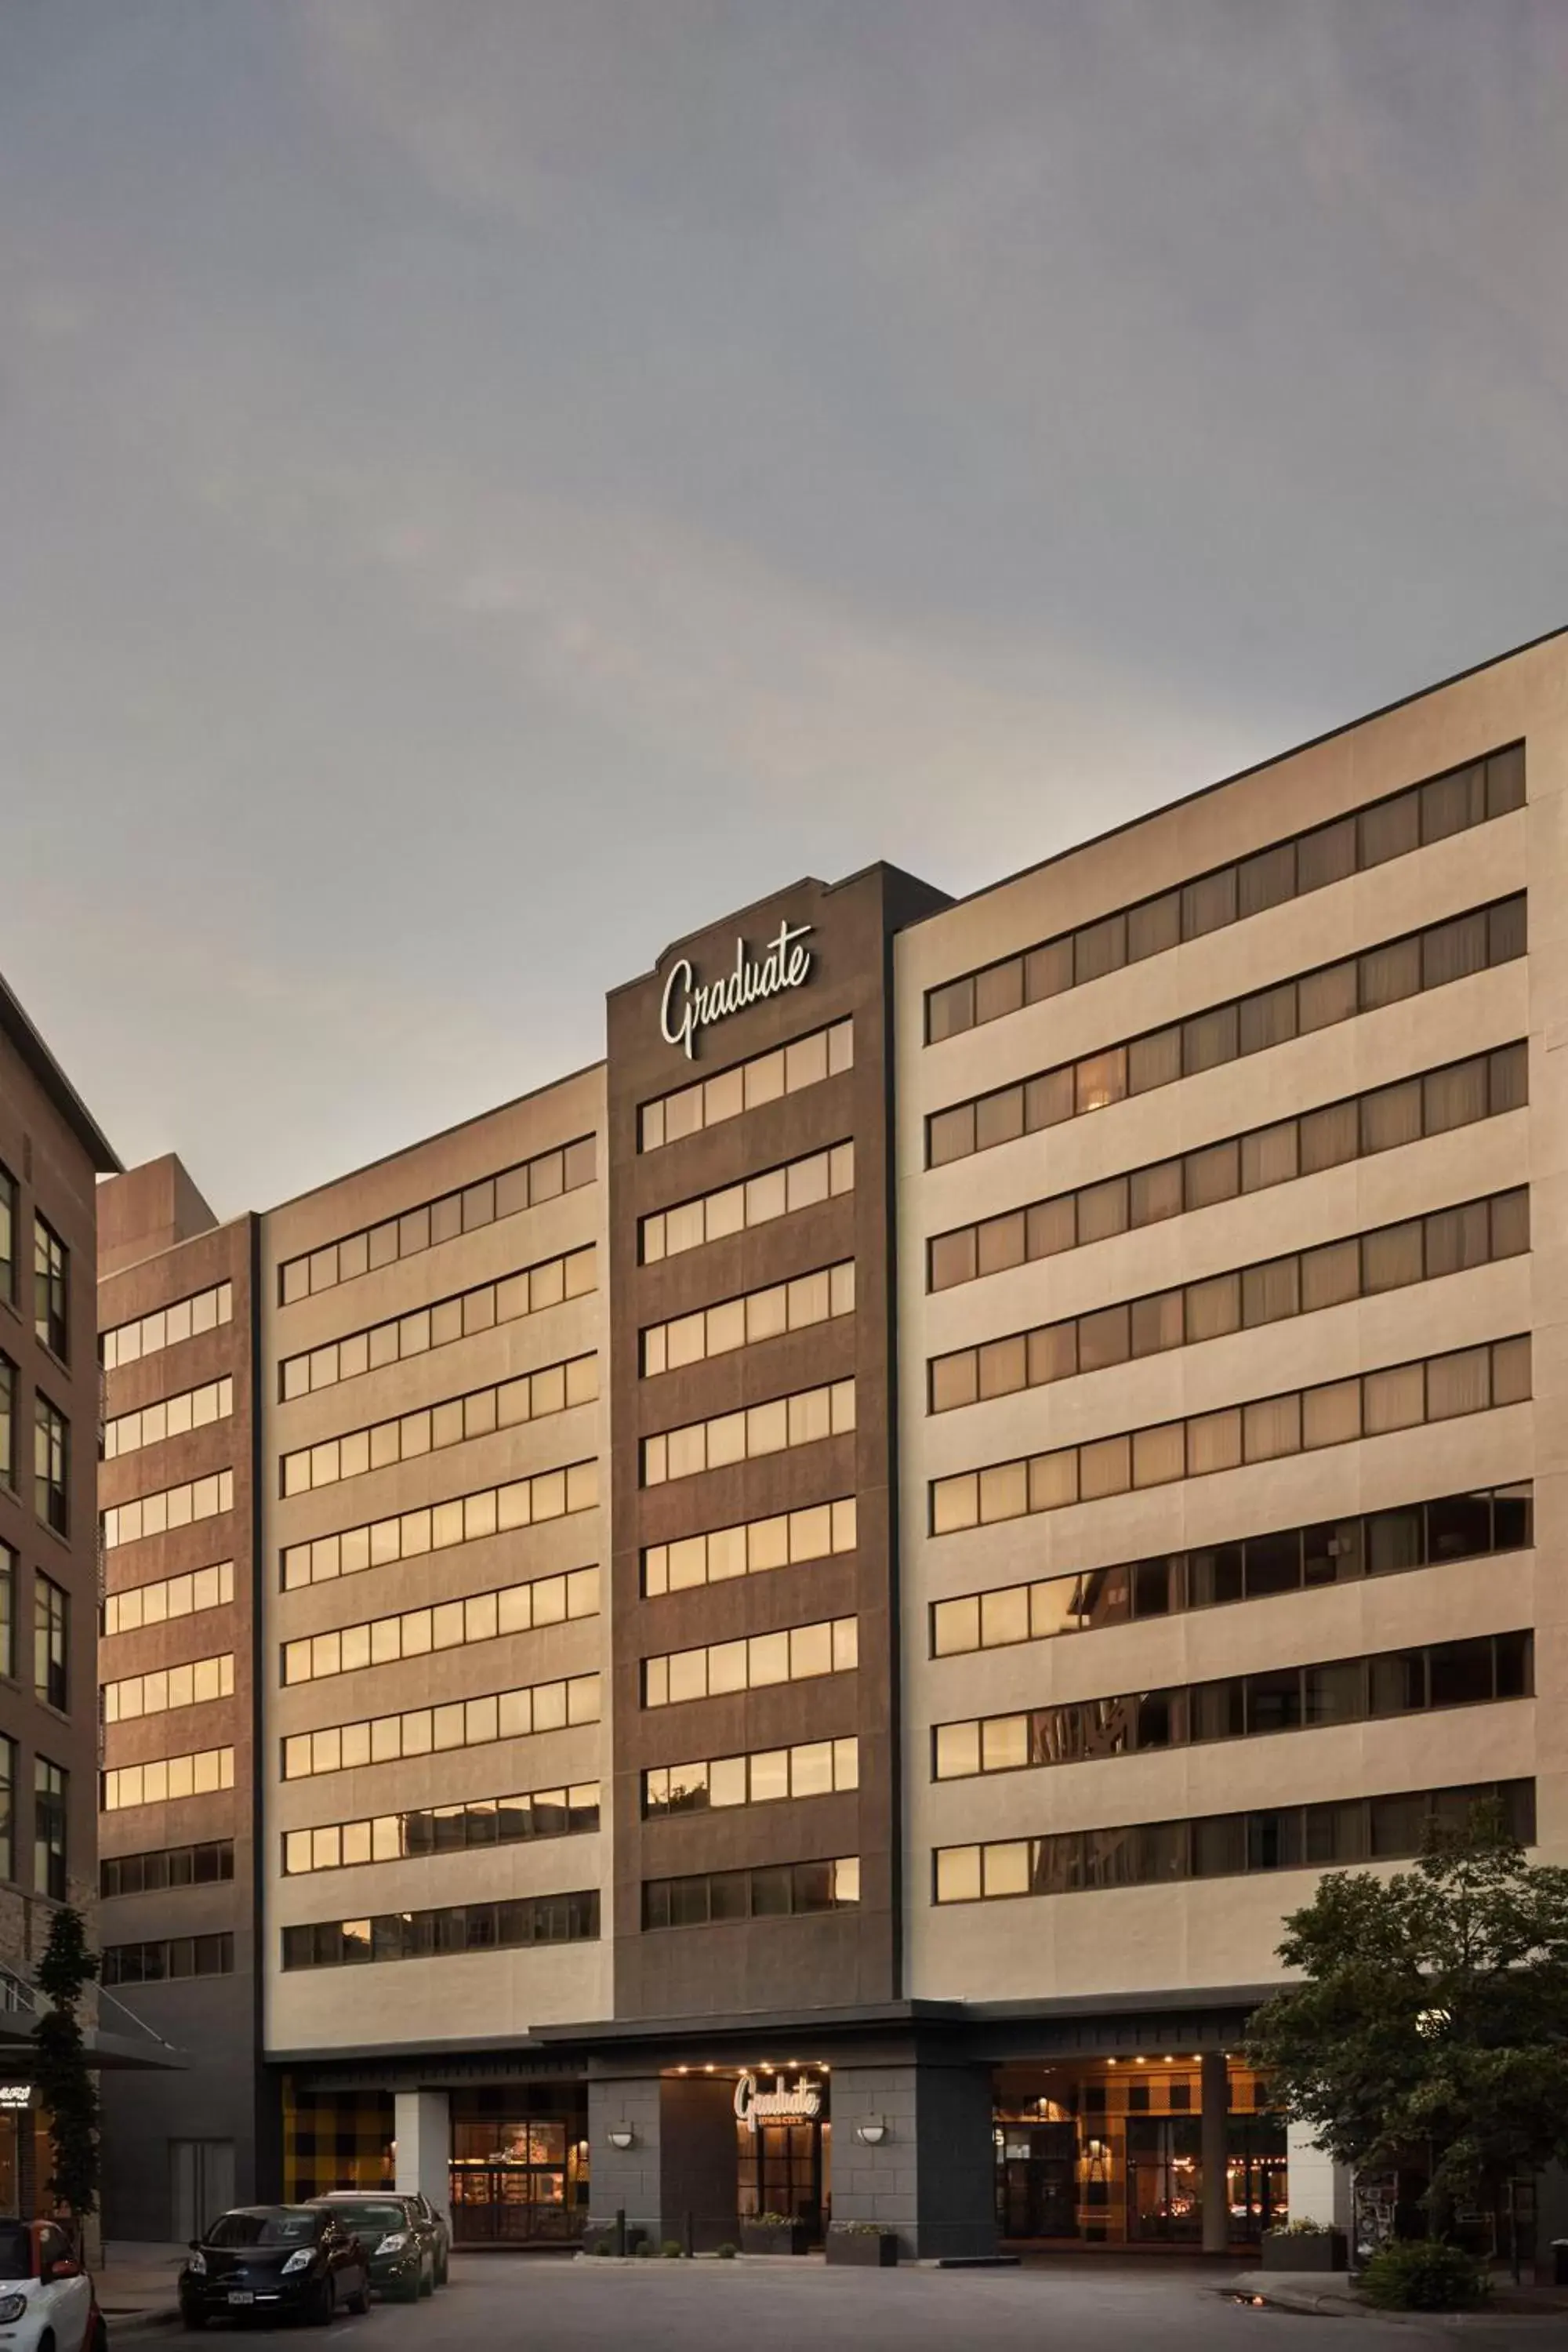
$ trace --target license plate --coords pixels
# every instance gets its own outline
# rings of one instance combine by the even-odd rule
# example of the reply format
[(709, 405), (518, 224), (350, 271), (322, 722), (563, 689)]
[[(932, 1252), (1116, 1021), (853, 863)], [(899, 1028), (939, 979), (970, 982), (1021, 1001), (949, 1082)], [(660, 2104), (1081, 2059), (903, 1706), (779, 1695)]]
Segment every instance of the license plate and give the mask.
[(230, 2305), (254, 2305), (256, 2298), (253, 2291), (242, 2290), (229, 2290), (226, 2300)]

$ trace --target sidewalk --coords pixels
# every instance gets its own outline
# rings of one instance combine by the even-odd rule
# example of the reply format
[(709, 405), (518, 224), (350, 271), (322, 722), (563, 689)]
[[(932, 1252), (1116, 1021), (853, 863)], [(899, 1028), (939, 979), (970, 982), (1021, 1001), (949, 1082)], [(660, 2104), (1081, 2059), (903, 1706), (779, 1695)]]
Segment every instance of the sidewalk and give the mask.
[(182, 2245), (107, 2241), (101, 2264), (94, 2273), (98, 2302), (108, 2325), (111, 2340), (123, 2332), (179, 2316), (175, 2277), (188, 2250)]
[(1495, 2276), (1492, 2301), (1482, 2310), (1474, 2314), (1376, 2313), (1356, 2294), (1345, 2274), (1255, 2270), (1237, 2274), (1219, 2292), (1226, 2295), (1258, 2296), (1282, 2310), (1335, 2316), (1384, 2317), (1399, 2324), (1414, 2321), (1459, 2328), (1505, 2318), (1558, 2319), (1568, 2314), (1568, 2290), (1545, 2285), (1515, 2287), (1505, 2273)]

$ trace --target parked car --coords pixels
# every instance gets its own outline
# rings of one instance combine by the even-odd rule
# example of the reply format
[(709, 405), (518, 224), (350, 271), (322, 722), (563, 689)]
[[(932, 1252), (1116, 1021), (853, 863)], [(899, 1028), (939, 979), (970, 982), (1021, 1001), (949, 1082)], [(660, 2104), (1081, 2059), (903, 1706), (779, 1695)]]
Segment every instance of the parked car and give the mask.
[(421, 2192), (413, 2192), (407, 2200), (423, 2219), (430, 2231), (436, 2247), (436, 2285), (444, 2286), (448, 2284), (451, 2235), (447, 2218)]
[(371, 2281), (375, 2293), (409, 2303), (434, 2292), (440, 2268), (437, 2234), (419, 2199), (392, 2192), (335, 2191), (316, 2201), (359, 2238), (369, 2263)]
[(319, 2204), (237, 2207), (209, 2224), (179, 2274), (178, 2292), (182, 2319), (186, 2328), (202, 2328), (209, 2317), (300, 2316), (322, 2326), (328, 2325), (340, 2305), (358, 2314), (367, 2310), (371, 2283), (367, 2258), (358, 2236), (328, 2208)]
[(0, 2221), (0, 2347), (6, 2352), (51, 2352), (51, 2347), (64, 2347), (64, 2352), (107, 2352), (107, 2332), (89, 2276), (74, 2256), (65, 2232), (52, 2221)]

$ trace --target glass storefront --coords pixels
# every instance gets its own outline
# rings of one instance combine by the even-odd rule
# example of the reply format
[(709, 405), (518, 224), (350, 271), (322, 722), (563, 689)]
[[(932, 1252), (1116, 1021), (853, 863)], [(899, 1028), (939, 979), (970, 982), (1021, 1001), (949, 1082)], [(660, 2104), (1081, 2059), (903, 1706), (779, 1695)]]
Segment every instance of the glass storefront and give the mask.
[(564, 2243), (581, 2237), (588, 2215), (589, 2162), (586, 2091), (579, 2086), (531, 2085), (452, 2093), (451, 2215), (454, 2242), (498, 2244)]
[[(1200, 2076), (1196, 2058), (1068, 2063), (1052, 2068), (1005, 2067), (996, 2075), (995, 2128), (997, 2224), (1004, 2240), (1197, 2248), (1202, 2242), (1204, 2192)], [(1228, 2069), (1226, 2192), (1229, 2244), (1248, 2247), (1288, 2217), (1284, 2119), (1269, 2111), (1258, 2076), (1234, 2063)]]

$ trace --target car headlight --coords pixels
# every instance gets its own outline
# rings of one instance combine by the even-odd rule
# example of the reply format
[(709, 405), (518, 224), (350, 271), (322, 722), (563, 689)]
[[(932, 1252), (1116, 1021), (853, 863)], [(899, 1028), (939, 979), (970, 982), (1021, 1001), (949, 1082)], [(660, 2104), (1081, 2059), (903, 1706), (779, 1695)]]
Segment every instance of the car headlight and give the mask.
[(405, 2231), (391, 2233), (383, 2237), (376, 2249), (376, 2256), (396, 2252), (405, 2248), (410, 2242), (409, 2233)]
[(203, 2252), (199, 2249), (193, 2249), (186, 2267), (190, 2273), (195, 2275), (205, 2275), (207, 2268)]
[(0, 2324), (10, 2324), (20, 2319), (26, 2310), (26, 2297), (21, 2294), (11, 2294), (0, 2299)]
[(308, 2247), (303, 2247), (289, 2254), (282, 2268), (282, 2275), (296, 2273), (309, 2266), (313, 2250)]

